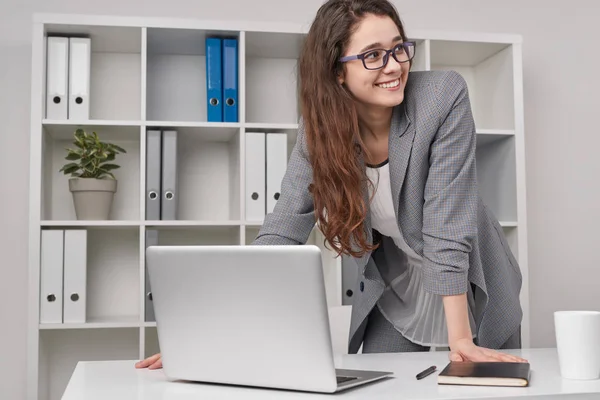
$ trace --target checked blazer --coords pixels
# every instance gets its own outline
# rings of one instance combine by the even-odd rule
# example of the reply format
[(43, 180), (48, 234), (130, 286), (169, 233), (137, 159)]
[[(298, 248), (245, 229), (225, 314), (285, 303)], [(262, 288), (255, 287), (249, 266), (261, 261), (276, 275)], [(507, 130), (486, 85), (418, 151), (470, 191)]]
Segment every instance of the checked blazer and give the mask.
[[(440, 296), (466, 293), (470, 284), (476, 285), (474, 315), (477, 328), (477, 345), (497, 349), (520, 328), (522, 316), (519, 295), (522, 283), (522, 275), (497, 219), (482, 200), (478, 191), (476, 165), (476, 130), (465, 80), (455, 71), (421, 71), (409, 73), (403, 102), (394, 108), (388, 145), (390, 175), (396, 218), (408, 245), (423, 258), (423, 289)], [(301, 119), (296, 143), (293, 149), (282, 184), (280, 197), (272, 213), (268, 214), (253, 244), (258, 245), (305, 244), (315, 224), (313, 201), (308, 189), (312, 181), (312, 172)], [(390, 263), (385, 268), (392, 268), (397, 250), (391, 240), (371, 228), (369, 212), (364, 223), (369, 242), (376, 240), (381, 243), (379, 248), (359, 258), (348, 258), (358, 269), (349, 336), (349, 353), (356, 353), (360, 347), (368, 315), (382, 294), (385, 286), (377, 264)], [(368, 188), (365, 182), (362, 195), (368, 201)]]

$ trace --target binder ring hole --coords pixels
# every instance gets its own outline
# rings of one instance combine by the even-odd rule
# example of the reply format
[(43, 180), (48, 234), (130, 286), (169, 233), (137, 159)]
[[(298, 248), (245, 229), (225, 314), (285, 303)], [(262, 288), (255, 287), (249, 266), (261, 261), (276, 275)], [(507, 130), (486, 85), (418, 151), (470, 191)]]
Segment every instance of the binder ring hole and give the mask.
[(148, 292), (147, 295), (148, 299), (151, 301), (153, 300), (152, 293), (153, 292)]
[(77, 104), (82, 104), (83, 102), (83, 101), (82, 97), (77, 97), (75, 101)]
[(172, 200), (174, 196), (172, 192), (169, 191), (165, 193), (165, 198), (168, 200)]
[(50, 294), (47, 296), (47, 300), (50, 302), (54, 302), (56, 300), (56, 296), (54, 294)]
[(70, 299), (73, 301), (78, 301), (79, 299), (79, 295), (77, 293), (73, 293), (72, 295), (71, 293)]
[(251, 197), (253, 200), (257, 200), (259, 197), (258, 193), (254, 192)]
[(152, 191), (149, 194), (149, 198), (152, 200), (158, 199), (156, 198), (158, 197), (157, 192), (153, 191)]
[(213, 106), (215, 106), (219, 104), (219, 102), (217, 98), (211, 98), (210, 100), (210, 104)]
[(349, 290), (346, 291), (346, 295), (349, 297), (352, 297), (353, 293), (353, 291), (349, 289)]
[(226, 103), (229, 106), (233, 106), (235, 104), (235, 100), (232, 98), (227, 98)]
[(53, 99), (53, 101), (55, 104), (59, 104), (61, 100), (59, 96), (55, 96)]
[(277, 191), (274, 195), (274, 199), (277, 200), (279, 199), (280, 195), (279, 191), (278, 193)]

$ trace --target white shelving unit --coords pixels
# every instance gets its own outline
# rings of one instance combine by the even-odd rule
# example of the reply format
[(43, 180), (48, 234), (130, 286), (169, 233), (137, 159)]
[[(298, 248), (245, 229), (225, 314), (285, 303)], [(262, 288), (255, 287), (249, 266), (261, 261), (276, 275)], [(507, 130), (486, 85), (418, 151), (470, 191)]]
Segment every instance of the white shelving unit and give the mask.
[[(306, 28), (300, 25), (99, 16), (42, 14), (34, 17), (32, 41), (30, 231), (28, 365), (28, 399), (59, 399), (78, 360), (140, 359), (159, 351), (154, 322), (145, 320), (145, 231), (159, 230), (159, 244), (251, 244), (261, 225), (245, 220), (245, 132), (286, 132), (289, 153), (295, 143), (300, 113), (297, 100), (296, 66)], [(481, 194), (499, 218), (523, 271), (524, 345), (528, 345), (529, 325), (521, 55), (520, 36), (433, 32), (413, 32), (411, 36), (419, 42), (413, 70), (454, 69), (464, 75), (469, 85), (478, 130), (477, 157)], [(40, 232), (47, 229), (87, 229), (87, 321), (79, 324), (40, 324)], [(109, 221), (76, 221), (67, 177), (58, 172), (64, 161), (64, 148), (71, 145), (73, 131), (79, 127), (99, 133), (101, 139), (121, 145), (128, 153), (117, 156), (119, 185)], [(50, 34), (88, 35), (92, 39), (90, 121), (52, 120), (45, 118), (45, 38)], [(178, 130), (179, 219), (171, 221), (145, 221), (146, 130), (153, 128)], [(204, 37), (215, 33), (234, 36), (239, 39), (239, 123), (207, 123)], [(338, 306), (344, 302), (341, 261), (322, 246), (323, 237), (316, 229), (308, 241), (323, 248), (324, 274), (329, 306)]]

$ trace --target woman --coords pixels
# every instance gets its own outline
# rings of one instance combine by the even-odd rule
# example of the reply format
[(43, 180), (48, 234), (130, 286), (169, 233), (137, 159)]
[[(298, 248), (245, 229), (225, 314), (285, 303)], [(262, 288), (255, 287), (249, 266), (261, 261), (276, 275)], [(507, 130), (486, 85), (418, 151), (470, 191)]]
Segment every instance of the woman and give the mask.
[[(407, 38), (395, 8), (386, 0), (330, 0), (320, 8), (307, 36), (299, 63), (300, 97), (303, 113), (297, 138), (282, 185), (281, 195), (273, 212), (267, 216), (254, 245), (304, 244), (317, 221), (330, 246), (356, 264), (359, 274), (353, 302), (348, 352), (356, 353), (362, 344), (363, 353), (381, 352), (428, 351), (431, 346), (449, 348), (451, 361), (527, 361), (496, 350), (520, 347), (520, 324), (522, 313), (519, 302), (521, 274), (498, 222), (478, 196), (475, 159), (476, 132), (465, 81), (455, 72), (409, 72), (416, 46)], [(159, 368), (162, 364), (158, 354), (138, 363), (138, 367)]]

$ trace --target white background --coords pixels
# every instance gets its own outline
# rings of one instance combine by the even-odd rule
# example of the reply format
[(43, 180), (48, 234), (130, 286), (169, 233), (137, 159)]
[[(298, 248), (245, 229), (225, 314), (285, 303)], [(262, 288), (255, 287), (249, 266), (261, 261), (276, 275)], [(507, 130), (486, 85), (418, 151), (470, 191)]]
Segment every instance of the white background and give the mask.
[[(598, 226), (600, 222), (600, 131), (597, 124), (600, 106), (597, 95), (600, 84), (598, 71), (600, 58), (599, 32), (600, 3), (590, 0), (572, 0), (568, 2), (552, 0), (411, 0), (395, 1), (409, 34), (414, 29), (517, 33), (523, 35), (526, 164), (527, 172), (531, 324), (531, 347), (555, 346), (552, 311), (563, 309), (600, 309), (600, 259)], [(140, 16), (178, 17), (227, 20), (286, 21), (309, 24), (322, 1), (318, 0), (167, 0), (105, 0), (96, 2), (73, 0), (0, 0), (0, 153), (0, 345), (0, 397), (8, 399), (25, 398), (25, 385), (27, 286), (27, 243), (31, 34), (31, 16), (33, 12), (77, 13)]]

